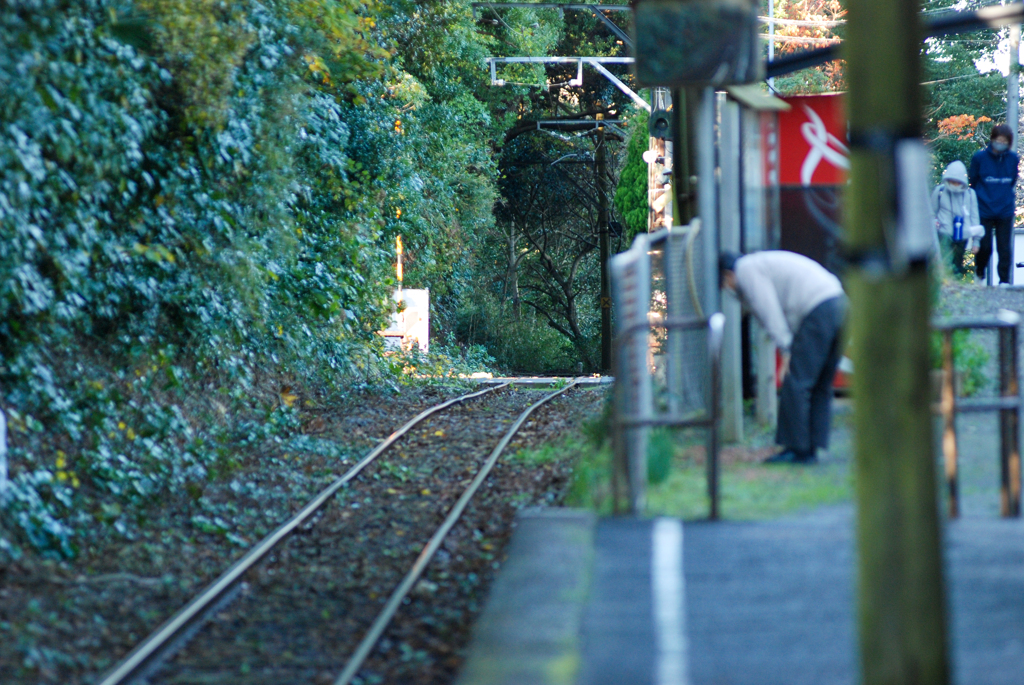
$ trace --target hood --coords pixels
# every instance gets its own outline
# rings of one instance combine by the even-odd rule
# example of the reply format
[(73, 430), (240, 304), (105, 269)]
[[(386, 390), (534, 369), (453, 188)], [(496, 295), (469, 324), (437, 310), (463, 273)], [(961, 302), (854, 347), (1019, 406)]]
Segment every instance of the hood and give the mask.
[(949, 164), (942, 176), (943, 181), (950, 179), (959, 181), (965, 185), (968, 185), (968, 175), (966, 167), (961, 161), (957, 160)]

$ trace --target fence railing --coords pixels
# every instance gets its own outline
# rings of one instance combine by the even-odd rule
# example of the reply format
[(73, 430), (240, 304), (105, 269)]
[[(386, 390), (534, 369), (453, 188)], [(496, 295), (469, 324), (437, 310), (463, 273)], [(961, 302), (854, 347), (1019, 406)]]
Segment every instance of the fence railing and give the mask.
[[(942, 333), (942, 375), (940, 400), (938, 410), (943, 419), (942, 449), (949, 502), (948, 512), (951, 519), (960, 515), (958, 480), (958, 462), (956, 413), (998, 411), (1000, 419), (1000, 512), (1003, 517), (1019, 517), (1021, 494), (1021, 415), (1024, 405), (1020, 391), (1018, 350), (1020, 315), (1008, 310), (1000, 310), (994, 319), (946, 319), (933, 322), (933, 328)], [(956, 390), (954, 331), (969, 329), (993, 329), (999, 332), (999, 362), (1000, 396), (996, 398), (959, 398)]]
[[(666, 306), (668, 316), (661, 319), (652, 309), (651, 276), (651, 248), (664, 242), (667, 253), (692, 247), (696, 227), (676, 227), (653, 234), (638, 236), (630, 250), (615, 256), (610, 264), (617, 322), (617, 333), (613, 346), (615, 373), (614, 461), (612, 474), (615, 509), (619, 510), (619, 474), (625, 474), (628, 492), (628, 510), (641, 515), (646, 508), (648, 434), (651, 427), (707, 428), (707, 483), (710, 519), (717, 519), (719, 514), (718, 473), (718, 438), (720, 373), (724, 315), (717, 313), (710, 317), (673, 315), (686, 293), (677, 286), (683, 274), (679, 273), (680, 255), (668, 255)], [(707, 366), (699, 371), (708, 374), (705, 396), (699, 408), (683, 401), (681, 387), (687, 380), (681, 362), (683, 335), (706, 329)], [(668, 355), (668, 411), (658, 411), (652, 378), (654, 363), (651, 336), (653, 330), (666, 330)]]

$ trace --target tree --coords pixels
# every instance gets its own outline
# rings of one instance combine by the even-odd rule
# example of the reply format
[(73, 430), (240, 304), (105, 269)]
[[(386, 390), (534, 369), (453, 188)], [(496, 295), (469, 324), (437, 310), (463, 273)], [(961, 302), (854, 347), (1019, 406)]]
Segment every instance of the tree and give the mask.
[[(812, 48), (836, 43), (844, 36), (843, 25), (831, 26), (827, 23), (845, 19), (844, 3), (837, 0), (774, 0), (774, 16), (778, 19), (820, 23), (814, 24), (776, 24), (774, 33), (778, 38), (774, 41), (776, 58)], [(843, 61), (836, 60), (817, 67), (802, 70), (775, 79), (775, 88), (784, 94), (790, 95), (840, 91), (846, 89), (843, 73)], [(762, 0), (762, 14), (768, 15), (768, 0)]]
[(614, 203), (628, 230), (625, 237), (627, 245), (633, 236), (647, 231), (649, 210), (648, 193), (648, 166), (641, 156), (648, 149), (650, 137), (647, 128), (648, 117), (642, 112), (629, 119), (630, 135), (627, 148), (626, 159), (619, 177), (619, 181), (614, 198)]
[[(544, 139), (520, 140), (505, 151), (503, 163), (505, 173), (500, 185), (503, 201), (496, 210), (498, 224), (508, 226), (508, 234), (520, 238), (515, 257), (519, 270), (517, 282), (522, 302), (545, 320), (549, 326), (569, 340), (587, 369), (596, 368), (597, 360), (595, 341), (599, 313), (595, 307), (581, 307), (581, 302), (590, 305), (599, 289), (600, 268), (593, 256), (598, 246), (596, 230), (597, 202), (591, 154), (572, 152), (569, 146), (550, 146)], [(552, 152), (565, 152), (557, 157), (550, 156)]]

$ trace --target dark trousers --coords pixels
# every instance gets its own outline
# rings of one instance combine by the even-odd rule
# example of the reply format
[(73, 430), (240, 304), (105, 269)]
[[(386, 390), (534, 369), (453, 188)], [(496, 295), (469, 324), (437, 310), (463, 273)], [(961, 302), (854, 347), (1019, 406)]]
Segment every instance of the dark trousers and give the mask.
[(983, 218), (981, 222), (985, 229), (985, 234), (978, 252), (975, 256), (976, 272), (979, 277), (984, 277), (992, 254), (992, 237), (994, 231), (996, 242), (996, 247), (999, 257), (998, 270), (999, 282), (1010, 283), (1010, 271), (1012, 259), (1011, 248), (1011, 241), (1013, 226), (1013, 217), (1012, 217), (988, 218)]
[(784, 447), (801, 452), (809, 452), (816, 448), (827, 448), (831, 421), (832, 384), (842, 352), (842, 331), (846, 307), (846, 297), (840, 296), (823, 302), (810, 312), (801, 323), (792, 341), (789, 371), (783, 382), (779, 399), (779, 410), (776, 442)]

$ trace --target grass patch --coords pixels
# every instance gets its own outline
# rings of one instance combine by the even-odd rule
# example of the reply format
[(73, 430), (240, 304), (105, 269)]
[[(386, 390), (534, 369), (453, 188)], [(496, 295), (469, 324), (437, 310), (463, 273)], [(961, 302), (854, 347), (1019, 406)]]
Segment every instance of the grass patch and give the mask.
[(566, 438), (557, 442), (543, 444), (537, 447), (522, 449), (512, 454), (509, 461), (535, 466), (558, 462), (575, 460), (579, 458), (585, 445), (583, 441), (577, 438)]
[[(733, 520), (769, 519), (821, 506), (850, 502), (854, 493), (851, 471), (847, 461), (802, 466), (761, 464), (761, 460), (775, 449), (765, 444), (765, 436), (755, 430), (746, 444), (726, 447), (720, 455), (721, 516)], [(672, 432), (660, 430), (652, 432), (649, 451), (648, 515), (698, 519), (707, 518), (708, 506), (702, 433), (697, 431)], [(558, 448), (569, 452), (576, 461), (574, 480), (566, 502), (568, 506), (591, 509), (602, 515), (612, 514), (611, 465), (611, 446), (600, 428), (592, 427), (586, 431), (588, 440), (568, 440)]]
[[(737, 464), (725, 466), (720, 475), (721, 499), (721, 516), (726, 519), (743, 520), (772, 518), (819, 506), (842, 503), (852, 498), (852, 482), (846, 465), (776, 466)], [(708, 510), (705, 471), (703, 466), (690, 465), (674, 468), (664, 483), (650, 487), (648, 491), (648, 514), (653, 515), (673, 516), (688, 519), (706, 518)]]

